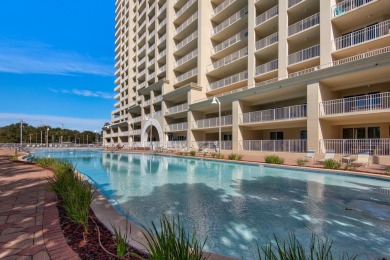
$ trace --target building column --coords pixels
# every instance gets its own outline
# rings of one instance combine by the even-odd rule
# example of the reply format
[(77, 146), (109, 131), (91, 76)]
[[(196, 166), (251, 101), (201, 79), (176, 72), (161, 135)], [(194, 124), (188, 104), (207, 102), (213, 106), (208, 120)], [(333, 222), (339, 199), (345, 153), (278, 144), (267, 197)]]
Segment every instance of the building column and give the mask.
[(236, 100), (237, 101), (233, 101), (232, 106), (232, 150), (235, 151), (239, 151), (240, 145), (239, 147), (239, 142), (242, 141), (242, 135), (241, 130), (239, 126), (240, 120), (241, 115), (242, 117), (242, 107), (240, 103), (240, 101)]
[(320, 1), (320, 65), (332, 63), (332, 56), (334, 35), (331, 21), (332, 17), (332, 12), (329, 10), (332, 10), (332, 6), (336, 4), (335, 0), (330, 0), (326, 1)]
[[(255, 46), (256, 38), (255, 34), (256, 34), (254, 29), (255, 27), (255, 19), (256, 15), (255, 0), (248, 0), (248, 53), (251, 54), (255, 53)], [(255, 84), (254, 78), (255, 74), (256, 60), (255, 55), (248, 55), (248, 86), (251, 86)]]
[(288, 43), (287, 39), (288, 35), (288, 24), (287, 5), (287, 1), (279, 1), (278, 12), (279, 13), (278, 18), (279, 19), (278, 28), (278, 77), (282, 77), (288, 74), (287, 70), (288, 62)]
[(322, 132), (319, 119), (319, 104), (321, 100), (320, 82), (315, 82), (307, 85), (307, 150), (314, 150), (316, 154), (321, 153), (319, 145), (319, 139), (323, 139)]

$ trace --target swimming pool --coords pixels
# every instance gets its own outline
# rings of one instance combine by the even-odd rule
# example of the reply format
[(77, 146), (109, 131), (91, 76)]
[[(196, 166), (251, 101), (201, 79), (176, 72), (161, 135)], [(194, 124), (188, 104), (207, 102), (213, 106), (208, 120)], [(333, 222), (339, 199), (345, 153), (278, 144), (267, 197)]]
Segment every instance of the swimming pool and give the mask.
[(35, 156), (59, 158), (73, 162), (77, 169), (94, 181), (103, 195), (116, 201), (136, 222), (147, 225), (152, 221), (157, 222), (162, 214), (179, 216), (189, 230), (196, 228), (198, 236), (202, 238), (208, 237), (206, 249), (214, 253), (238, 257), (251, 258), (255, 252), (255, 240), (265, 244), (272, 240), (274, 234), (279, 238), (286, 238), (289, 232), (294, 232), (302, 243), (308, 243), (312, 233), (326, 236), (334, 241), (333, 249), (338, 252), (356, 253), (363, 259), (371, 259), (390, 255), (390, 182), (372, 178), (365, 178), (342, 174), (331, 174), (238, 163), (222, 163), (213, 161), (144, 154), (130, 154), (108, 153), (96, 151), (37, 151)]

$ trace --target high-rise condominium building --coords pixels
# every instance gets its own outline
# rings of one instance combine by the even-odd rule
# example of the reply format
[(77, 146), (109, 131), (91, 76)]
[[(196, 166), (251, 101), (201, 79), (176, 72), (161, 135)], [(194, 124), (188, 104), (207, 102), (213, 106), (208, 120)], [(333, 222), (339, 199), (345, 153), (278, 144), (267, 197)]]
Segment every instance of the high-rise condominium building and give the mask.
[(117, 102), (111, 116), (111, 125), (104, 128), (105, 145), (169, 147), (190, 147), (200, 149), (211, 146), (221, 138), (220, 149), (233, 151), (300, 152), (314, 150), (319, 153), (332, 149), (341, 154), (349, 154), (367, 151), (381, 159), (390, 154), (390, 0), (169, 0), (165, 1), (139, 0), (116, 0), (116, 56), (115, 89)]

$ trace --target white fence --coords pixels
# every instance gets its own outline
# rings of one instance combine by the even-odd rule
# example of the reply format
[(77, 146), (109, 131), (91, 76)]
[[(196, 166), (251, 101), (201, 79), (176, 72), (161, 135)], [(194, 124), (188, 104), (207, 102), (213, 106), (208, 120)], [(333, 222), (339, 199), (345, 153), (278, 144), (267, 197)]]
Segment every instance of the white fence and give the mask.
[[(203, 150), (206, 148), (217, 151), (218, 147), (218, 142), (217, 140), (213, 140), (211, 141), (199, 141), (193, 142), (193, 147), (194, 149)], [(221, 150), (232, 150), (232, 141), (221, 141)]]
[(262, 151), (283, 152), (297, 152), (301, 153), (306, 152), (307, 148), (307, 140), (303, 139), (299, 139), (295, 140), (244, 140), (240, 142), (240, 146), (242, 150), (255, 151)]
[(278, 5), (276, 5), (265, 12), (256, 17), (255, 21), (257, 26), (261, 24), (275, 16), (278, 15)]
[(302, 118), (307, 116), (307, 107), (306, 103), (301, 105), (292, 106), (286, 107), (273, 109), (257, 111), (245, 113), (242, 115), (241, 122), (244, 123), (262, 122), (271, 121), (282, 120), (287, 119)]
[(369, 3), (375, 1), (373, 0), (345, 0), (337, 4), (332, 7), (333, 13), (333, 17), (334, 17), (338, 16), (355, 9), (360, 7), (361, 6)]
[(290, 36), (302, 31), (319, 24), (320, 22), (320, 14), (318, 13), (315, 14), (310, 16), (296, 23), (289, 26), (288, 29), (288, 35)]
[(277, 32), (270, 35), (256, 42), (255, 46), (257, 51), (266, 47), (270, 45), (278, 42), (278, 32)]
[(184, 103), (173, 107), (168, 108), (165, 112), (165, 115), (167, 115), (181, 112), (189, 110), (188, 109), (188, 103)]
[(264, 74), (268, 72), (274, 71), (278, 69), (278, 59), (274, 60), (264, 64), (262, 64), (256, 67), (255, 74), (257, 76)]
[(207, 66), (207, 71), (209, 72), (218, 69), (227, 65), (231, 63), (244, 57), (248, 56), (248, 47), (245, 47), (240, 50), (233, 53), (219, 60), (218, 60)]
[(319, 57), (320, 53), (320, 45), (317, 45), (310, 47), (294, 53), (288, 55), (288, 64), (290, 65), (296, 63), (313, 58), (318, 57)]
[(234, 23), (238, 20), (248, 15), (248, 8), (247, 6), (245, 7), (221, 23), (216, 26), (216, 27), (212, 29), (211, 33), (211, 37), (212, 36), (220, 32)]
[(245, 71), (238, 73), (228, 77), (211, 83), (208, 87), (208, 91), (209, 91), (221, 88), (238, 82), (249, 79), (248, 78), (248, 71)]
[(165, 130), (166, 131), (178, 131), (187, 130), (188, 128), (188, 123), (186, 122), (182, 122), (184, 123), (179, 123), (166, 125)]
[[(216, 117), (212, 118), (204, 119), (200, 120), (196, 120), (194, 123), (194, 128), (202, 128), (215, 127), (219, 126), (219, 117)], [(232, 115), (228, 115), (226, 116), (222, 116), (221, 119), (221, 126), (233, 125), (232, 124)]]
[(166, 146), (168, 148), (183, 148), (187, 147), (187, 141), (167, 141)]
[(386, 156), (390, 155), (390, 139), (325, 139), (320, 141), (320, 148), (321, 152), (325, 152), (327, 150), (335, 150), (336, 153), (343, 154), (357, 154), (363, 152), (368, 152), (372, 155)]
[(238, 33), (224, 41), (212, 48), (212, 54), (216, 53), (225, 49), (242, 40), (248, 37), (248, 31), (246, 28), (245, 30), (239, 33)]

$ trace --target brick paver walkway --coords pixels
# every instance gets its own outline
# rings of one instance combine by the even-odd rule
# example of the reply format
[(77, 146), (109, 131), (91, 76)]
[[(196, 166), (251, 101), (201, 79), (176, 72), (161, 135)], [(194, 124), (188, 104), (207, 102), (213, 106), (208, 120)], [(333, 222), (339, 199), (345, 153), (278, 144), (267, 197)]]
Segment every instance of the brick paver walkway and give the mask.
[(0, 259), (37, 259), (41, 260), (50, 259), (79, 259), (76, 253), (67, 245), (60, 226), (56, 205), (55, 194), (46, 191), (46, 183), (45, 178), (51, 175), (51, 172), (30, 164), (12, 162), (7, 159), (8, 154), (12, 154), (12, 150), (0, 150)]

